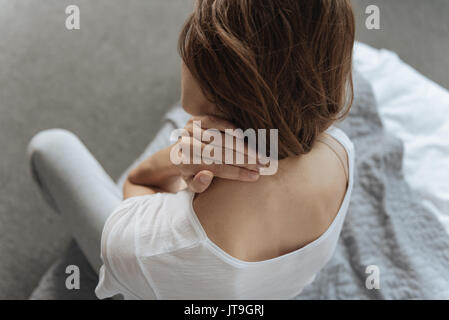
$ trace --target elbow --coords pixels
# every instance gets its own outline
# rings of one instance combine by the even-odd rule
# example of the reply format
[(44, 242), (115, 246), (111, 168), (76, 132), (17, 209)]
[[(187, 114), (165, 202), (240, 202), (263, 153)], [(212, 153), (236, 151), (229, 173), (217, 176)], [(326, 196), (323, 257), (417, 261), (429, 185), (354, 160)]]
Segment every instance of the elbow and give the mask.
[(139, 184), (139, 171), (136, 167), (135, 169), (131, 170), (129, 174), (128, 175), (127, 179), (130, 183), (135, 184)]

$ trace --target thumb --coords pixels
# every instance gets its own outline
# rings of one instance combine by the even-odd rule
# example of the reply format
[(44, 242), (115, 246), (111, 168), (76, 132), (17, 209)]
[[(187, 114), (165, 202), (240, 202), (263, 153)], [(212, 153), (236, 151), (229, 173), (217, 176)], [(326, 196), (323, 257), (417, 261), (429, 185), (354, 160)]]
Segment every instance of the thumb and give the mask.
[(191, 188), (194, 192), (199, 193), (201, 193), (208, 189), (214, 177), (213, 173), (210, 171), (205, 170), (198, 172), (193, 179), (191, 184)]

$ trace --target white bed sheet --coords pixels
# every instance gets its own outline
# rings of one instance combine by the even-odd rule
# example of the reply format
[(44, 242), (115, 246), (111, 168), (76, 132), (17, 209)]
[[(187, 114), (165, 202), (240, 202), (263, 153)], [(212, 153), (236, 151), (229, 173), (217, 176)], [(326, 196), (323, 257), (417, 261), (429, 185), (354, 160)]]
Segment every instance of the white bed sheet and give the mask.
[(449, 91), (430, 80), (405, 63), (393, 52), (383, 49), (379, 50), (362, 43), (357, 43), (354, 52), (354, 65), (365, 77), (372, 84), (375, 96), (378, 102), (381, 119), (386, 129), (394, 134), (404, 142), (405, 152), (403, 162), (405, 178), (422, 199), (422, 203), (435, 214), (449, 233)]

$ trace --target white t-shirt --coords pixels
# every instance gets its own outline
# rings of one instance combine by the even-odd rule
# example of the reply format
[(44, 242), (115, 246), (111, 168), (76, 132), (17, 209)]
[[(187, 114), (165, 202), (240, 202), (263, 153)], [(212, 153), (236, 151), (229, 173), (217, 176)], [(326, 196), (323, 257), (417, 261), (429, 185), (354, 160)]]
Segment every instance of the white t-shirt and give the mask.
[(348, 153), (349, 165), (348, 187), (340, 209), (329, 228), (316, 240), (297, 250), (275, 258), (258, 262), (246, 262), (233, 257), (217, 246), (208, 238), (195, 213), (192, 204), (194, 193), (185, 191), (174, 194), (164, 193), (130, 198), (122, 202), (114, 211), (105, 223), (101, 242), (101, 254), (104, 265), (100, 268), (100, 278), (95, 293), (101, 299), (121, 294), (127, 299), (288, 299), (296, 297), (315, 277), (331, 258), (334, 252), (348, 207), (353, 186), (354, 172), (354, 148), (352, 143), (343, 131), (333, 126), (326, 131), (343, 145)]

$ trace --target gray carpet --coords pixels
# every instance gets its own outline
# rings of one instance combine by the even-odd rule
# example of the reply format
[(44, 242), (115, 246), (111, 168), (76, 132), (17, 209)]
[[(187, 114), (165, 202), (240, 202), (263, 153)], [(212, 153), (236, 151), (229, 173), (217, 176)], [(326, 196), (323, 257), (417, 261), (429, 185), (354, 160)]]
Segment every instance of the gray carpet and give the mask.
[[(179, 99), (179, 71), (175, 40), (191, 4), (183, 0), (128, 0), (124, 1), (114, 0), (44, 0), (0, 0), (0, 123), (0, 275), (0, 299), (26, 299), (37, 284), (41, 276), (69, 243), (69, 237), (59, 219), (48, 209), (31, 184), (25, 157), (25, 147), (32, 135), (45, 128), (64, 127), (78, 134), (113, 177), (117, 177), (140, 152), (156, 132), (164, 109)], [(81, 12), (81, 31), (67, 31), (65, 27), (65, 7), (74, 3), (79, 4)]]
[[(176, 50), (177, 34), (191, 6), (191, 0), (44, 0), (0, 0), (0, 146), (0, 299), (26, 299), (48, 267), (59, 257), (70, 242), (70, 238), (58, 217), (48, 210), (31, 183), (25, 158), (25, 147), (32, 135), (43, 129), (54, 127), (64, 127), (78, 134), (113, 177), (117, 177), (142, 150), (158, 129), (160, 119), (166, 108), (179, 99), (179, 60)], [(397, 51), (402, 58), (430, 78), (449, 88), (449, 20), (446, 15), (449, 11), (449, 0), (360, 0), (355, 2), (359, 20), (359, 39), (377, 47), (384, 47)], [(382, 11), (381, 31), (368, 31), (363, 28), (364, 7), (369, 4), (378, 4)], [(81, 31), (67, 31), (65, 27), (65, 7), (70, 4), (79, 4), (81, 11)]]
[[(358, 26), (358, 38), (362, 41), (377, 48), (387, 48), (398, 53), (401, 58), (421, 73), (448, 89), (449, 87), (449, 0), (352, 0), (357, 10)], [(367, 30), (364, 26), (365, 8), (373, 4), (378, 5), (381, 11), (381, 31)]]

